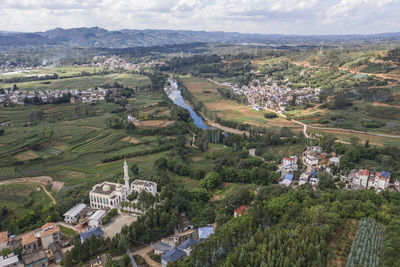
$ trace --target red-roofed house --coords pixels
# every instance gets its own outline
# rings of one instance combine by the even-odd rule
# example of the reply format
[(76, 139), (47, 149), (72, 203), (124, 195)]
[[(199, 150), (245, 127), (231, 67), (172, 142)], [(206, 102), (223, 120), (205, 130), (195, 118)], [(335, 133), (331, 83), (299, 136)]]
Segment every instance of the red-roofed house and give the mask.
[(240, 216), (243, 215), (247, 215), (247, 210), (250, 208), (247, 206), (241, 205), (240, 207), (234, 210), (234, 216), (235, 218)]
[(360, 169), (359, 171), (354, 173), (353, 176), (353, 185), (360, 185), (364, 187), (365, 188), (367, 188), (368, 180), (370, 173), (368, 169)]

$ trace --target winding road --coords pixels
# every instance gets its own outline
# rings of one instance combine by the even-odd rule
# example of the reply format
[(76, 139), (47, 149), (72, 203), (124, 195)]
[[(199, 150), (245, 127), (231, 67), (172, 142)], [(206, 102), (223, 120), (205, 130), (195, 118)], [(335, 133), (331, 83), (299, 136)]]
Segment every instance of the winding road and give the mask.
[[(295, 123), (303, 127), (303, 133), (306, 138), (310, 138), (307, 132), (307, 128), (325, 131), (332, 131), (350, 133), (354, 133), (372, 136), (389, 138), (400, 139), (400, 135), (394, 135), (375, 133), (368, 132), (356, 130), (340, 128), (328, 127), (317, 126), (309, 125), (299, 121), (292, 119), (291, 122)], [(201, 113), (200, 115), (208, 122), (208, 124), (223, 131), (230, 133), (237, 134), (243, 134), (249, 135), (249, 131), (243, 131), (236, 129), (224, 126), (215, 122), (213, 122)], [(287, 116), (279, 111), (274, 110), (270, 109), (265, 109), (276, 114), (284, 118), (287, 118)], [(215, 81), (208, 77), (208, 81), (209, 81), (215, 84), (223, 86), (228, 86)]]

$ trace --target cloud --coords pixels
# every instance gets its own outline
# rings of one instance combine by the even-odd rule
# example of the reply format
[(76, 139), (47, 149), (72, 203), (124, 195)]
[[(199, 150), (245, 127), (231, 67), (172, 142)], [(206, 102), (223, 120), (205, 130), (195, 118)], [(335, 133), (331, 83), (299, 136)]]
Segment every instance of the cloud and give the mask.
[(400, 6), (400, 0), (251, 0), (104, 0), (0, 0), (0, 30), (21, 31), (42, 31), (57, 27), (69, 28), (98, 26), (113, 30), (130, 28), (135, 29), (155, 28), (162, 29), (183, 29), (217, 31), (231, 31), (259, 33), (308, 34), (339, 34), (389, 32), (398, 31)]

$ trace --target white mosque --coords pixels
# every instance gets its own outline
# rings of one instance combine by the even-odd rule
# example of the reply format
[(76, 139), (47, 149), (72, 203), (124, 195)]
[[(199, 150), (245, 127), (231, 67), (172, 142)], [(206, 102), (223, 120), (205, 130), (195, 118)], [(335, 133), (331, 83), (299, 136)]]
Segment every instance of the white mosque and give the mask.
[(125, 159), (123, 168), (124, 170), (124, 184), (108, 182), (104, 182), (100, 184), (95, 185), (89, 193), (90, 202), (90, 206), (97, 209), (114, 208), (119, 208), (121, 202), (128, 201), (128, 196), (133, 192), (139, 192), (145, 191), (151, 193), (154, 197), (157, 193), (157, 184), (151, 181), (139, 180), (137, 179), (130, 184), (129, 183), (129, 178), (128, 165)]

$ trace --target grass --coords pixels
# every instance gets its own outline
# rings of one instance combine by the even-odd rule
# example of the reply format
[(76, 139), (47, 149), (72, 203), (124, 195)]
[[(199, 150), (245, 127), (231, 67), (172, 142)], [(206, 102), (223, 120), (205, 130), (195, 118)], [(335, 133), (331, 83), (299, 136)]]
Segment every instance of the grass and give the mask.
[[(36, 90), (57, 90), (70, 89), (85, 90), (92, 87), (101, 87), (107, 84), (111, 85), (115, 82), (121, 83), (122, 85), (133, 88), (139, 86), (139, 87), (143, 86), (150, 85), (149, 79), (145, 76), (138, 75), (134, 74), (120, 73), (112, 73), (114, 74), (103, 75), (99, 75), (80, 77), (60, 79), (53, 80), (33, 81), (28, 82), (16, 83), (19, 89)], [(6, 83), (0, 83), (0, 88), (11, 88), (14, 84)]]
[(73, 238), (77, 233), (77, 232), (73, 230), (62, 225), (59, 225), (60, 230), (65, 237), (69, 238)]
[(32, 209), (32, 207), (36, 207), (42, 205), (46, 205), (50, 204), (50, 200), (48, 196), (40, 188), (40, 191), (37, 191), (38, 186), (27, 184), (9, 184), (5, 185), (0, 185), (0, 206), (5, 206), (14, 212), (13, 215), (16, 216), (21, 216)]

